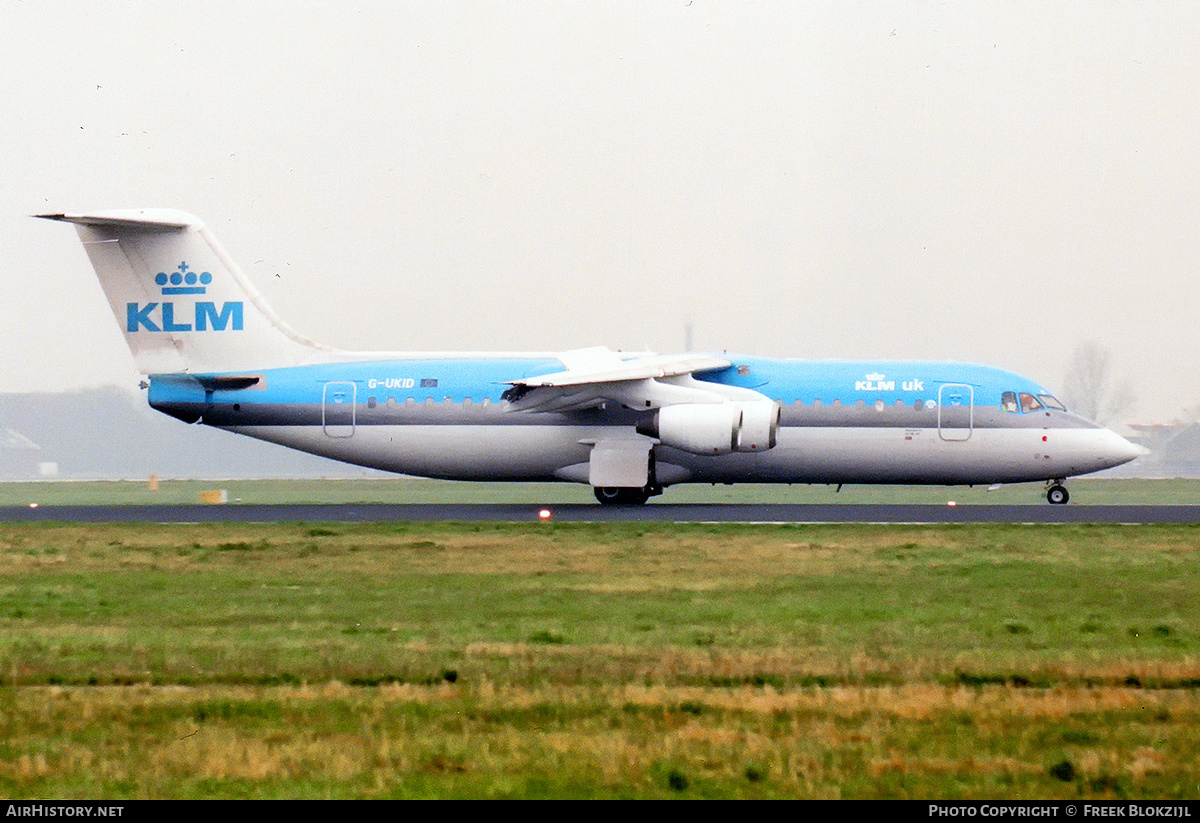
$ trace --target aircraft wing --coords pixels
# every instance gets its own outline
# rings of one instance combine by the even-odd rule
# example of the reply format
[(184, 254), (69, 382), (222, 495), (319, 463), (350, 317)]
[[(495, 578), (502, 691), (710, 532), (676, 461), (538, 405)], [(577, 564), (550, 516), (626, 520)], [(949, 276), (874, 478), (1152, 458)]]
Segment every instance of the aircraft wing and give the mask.
[(507, 381), (512, 387), (502, 394), (510, 411), (569, 411), (600, 406), (612, 400), (634, 409), (653, 409), (676, 403), (717, 403), (724, 399), (721, 394), (698, 386), (690, 378), (692, 374), (720, 370), (731, 366), (731, 361), (721, 357), (694, 354), (672, 355), (645, 355), (626, 360), (605, 347), (564, 352), (559, 358), (569, 367), (564, 371)]

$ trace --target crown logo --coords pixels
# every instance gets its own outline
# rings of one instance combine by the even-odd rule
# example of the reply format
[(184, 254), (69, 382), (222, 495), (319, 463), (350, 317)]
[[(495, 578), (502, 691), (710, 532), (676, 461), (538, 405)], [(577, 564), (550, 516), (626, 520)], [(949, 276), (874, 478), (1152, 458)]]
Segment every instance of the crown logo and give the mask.
[(169, 274), (161, 271), (154, 276), (155, 283), (160, 286), (163, 295), (176, 295), (205, 294), (207, 285), (213, 280), (212, 274), (206, 271), (199, 273), (191, 270), (186, 263), (181, 261), (176, 271)]

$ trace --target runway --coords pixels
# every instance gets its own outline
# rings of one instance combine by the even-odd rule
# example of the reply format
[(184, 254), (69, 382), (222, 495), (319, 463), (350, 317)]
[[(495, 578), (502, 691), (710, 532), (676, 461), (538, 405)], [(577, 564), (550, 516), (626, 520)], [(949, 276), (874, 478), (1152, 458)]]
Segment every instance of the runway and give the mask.
[(939, 524), (943, 523), (1118, 524), (1200, 524), (1200, 505), (964, 505), (854, 504), (654, 504), (638, 507), (611, 507), (594, 504), (547, 505), (525, 504), (344, 504), (200, 505), (157, 505), (0, 507), (0, 523), (170, 523), (339, 522), (343, 523), (402, 522), (540, 522), (542, 510), (549, 512), (548, 522), (803, 523), (830, 523)]

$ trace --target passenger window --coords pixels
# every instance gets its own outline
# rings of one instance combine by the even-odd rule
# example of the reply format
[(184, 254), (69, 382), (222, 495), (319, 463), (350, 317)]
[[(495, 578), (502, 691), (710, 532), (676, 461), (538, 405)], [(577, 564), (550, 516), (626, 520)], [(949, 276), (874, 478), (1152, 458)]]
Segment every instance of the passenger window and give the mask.
[(1056, 398), (1054, 396), (1046, 394), (1039, 394), (1038, 398), (1046, 407), (1061, 411), (1067, 411), (1066, 407)]
[(1019, 411), (1016, 393), (1012, 391), (1007, 391), (1002, 394), (1001, 404), (1003, 411), (1015, 413)]
[(1024, 414), (1036, 411), (1042, 408), (1042, 404), (1032, 394), (1022, 393), (1019, 395), (1021, 410)]

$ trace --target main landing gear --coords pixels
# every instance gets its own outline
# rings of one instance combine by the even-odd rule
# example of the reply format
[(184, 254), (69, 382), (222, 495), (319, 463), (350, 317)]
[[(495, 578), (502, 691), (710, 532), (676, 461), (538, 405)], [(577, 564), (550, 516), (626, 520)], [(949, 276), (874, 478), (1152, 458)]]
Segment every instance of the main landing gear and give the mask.
[(1063, 484), (1061, 480), (1054, 480), (1048, 487), (1046, 493), (1047, 499), (1049, 503), (1058, 505), (1065, 504), (1069, 501), (1069, 492)]
[(603, 505), (644, 505), (650, 497), (662, 493), (662, 486), (648, 486), (642, 488), (632, 487), (594, 487), (594, 493), (598, 501)]

